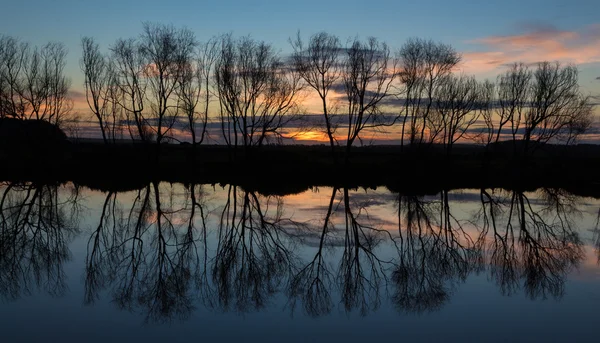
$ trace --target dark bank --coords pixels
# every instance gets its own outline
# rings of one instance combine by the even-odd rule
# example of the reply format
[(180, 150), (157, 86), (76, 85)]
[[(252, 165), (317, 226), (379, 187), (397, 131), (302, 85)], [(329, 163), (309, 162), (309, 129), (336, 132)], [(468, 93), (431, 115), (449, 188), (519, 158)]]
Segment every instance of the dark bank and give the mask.
[(485, 187), (530, 190), (545, 187), (563, 188), (579, 195), (600, 196), (600, 145), (562, 145), (540, 144), (525, 152), (520, 143), (511, 141), (487, 145), (457, 144), (449, 155), (440, 145), (416, 146), (377, 146), (355, 147), (348, 151), (345, 147), (338, 147), (333, 155), (329, 146), (278, 145), (255, 147), (229, 147), (225, 145), (157, 144), (126, 141), (106, 144), (83, 140), (69, 142), (63, 132), (45, 122), (10, 120), (3, 119), (0, 129), (6, 133), (0, 141), (0, 179), (18, 181), (59, 182), (72, 181), (95, 189), (108, 190), (138, 189), (152, 181), (191, 184), (234, 184), (266, 194), (289, 194), (301, 192), (313, 186), (357, 187), (370, 188), (384, 186), (393, 191), (418, 194), (432, 194), (442, 189), (481, 188)]

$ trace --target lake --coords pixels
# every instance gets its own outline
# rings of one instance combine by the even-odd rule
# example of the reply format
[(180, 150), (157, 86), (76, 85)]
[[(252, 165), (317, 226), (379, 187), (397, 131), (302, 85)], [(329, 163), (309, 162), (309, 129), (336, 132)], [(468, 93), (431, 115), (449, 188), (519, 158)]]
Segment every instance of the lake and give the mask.
[(285, 342), (395, 340), (418, 341), (583, 341), (595, 336), (596, 313), (600, 304), (600, 242), (598, 226), (600, 200), (545, 187), (534, 191), (495, 189), (460, 189), (428, 194), (397, 194), (382, 186), (377, 189), (314, 187), (296, 194), (262, 194), (231, 185), (194, 185), (151, 183), (142, 189), (119, 192), (94, 190), (69, 183), (58, 185), (4, 182), (0, 188), (0, 285), (2, 342), (57, 341), (103, 342), (107, 341), (178, 342), (197, 340)]

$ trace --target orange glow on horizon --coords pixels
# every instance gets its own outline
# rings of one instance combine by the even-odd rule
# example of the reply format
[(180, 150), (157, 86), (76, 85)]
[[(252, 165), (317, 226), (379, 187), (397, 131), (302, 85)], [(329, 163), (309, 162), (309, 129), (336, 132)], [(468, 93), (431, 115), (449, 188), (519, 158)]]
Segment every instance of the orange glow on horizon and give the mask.
[(310, 141), (325, 142), (329, 142), (329, 138), (327, 136), (324, 132), (316, 131), (311, 131), (302, 132), (298, 132), (286, 134), (283, 136), (286, 138), (292, 139), (298, 141)]

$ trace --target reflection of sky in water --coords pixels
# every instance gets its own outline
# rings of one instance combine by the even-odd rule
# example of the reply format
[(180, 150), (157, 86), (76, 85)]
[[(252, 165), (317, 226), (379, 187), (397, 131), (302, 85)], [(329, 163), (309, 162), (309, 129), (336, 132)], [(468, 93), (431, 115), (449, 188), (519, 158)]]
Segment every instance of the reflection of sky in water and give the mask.
[[(450, 191), (445, 204), (443, 195), (399, 198), (383, 188), (375, 190), (348, 190), (346, 200), (344, 190), (321, 187), (286, 197), (269, 197), (245, 192), (225, 186), (196, 186), (195, 193), (197, 203), (192, 234), (197, 254), (182, 254), (192, 209), (191, 193), (181, 185), (160, 184), (160, 210), (157, 206), (153, 185), (146, 190), (122, 193), (108, 199), (106, 193), (81, 189), (76, 202), (65, 202), (72, 198), (72, 186), (65, 186), (56, 195), (51, 186), (38, 194), (45, 201), (35, 203), (35, 190), (13, 188), (6, 194), (3, 207), (3, 244), (18, 242), (27, 249), (36, 249), (48, 261), (56, 261), (50, 254), (62, 245), (49, 227), (57, 217), (82, 231), (63, 238), (69, 256), (59, 265), (49, 263), (35, 273), (30, 258), (14, 259), (17, 250), (3, 250), (0, 290), (3, 300), (0, 319), (5, 341), (57, 341), (67, 335), (75, 341), (186, 341), (190, 339), (286, 341), (324, 340), (366, 341), (375, 337), (417, 340), (485, 341), (576, 340), (593, 335), (596, 307), (600, 302), (600, 271), (593, 233), (600, 202), (590, 198), (578, 198), (558, 193), (552, 202), (540, 192), (518, 195), (508, 191), (486, 190), (497, 206), (494, 211), (498, 236), (505, 234), (513, 198), (529, 204), (524, 215), (547, 229), (537, 231), (528, 226), (529, 239), (540, 248), (524, 255), (519, 217), (513, 217), (515, 255), (520, 269), (516, 274), (516, 287), (509, 296), (491, 271), (495, 244), (493, 226), (488, 225), (486, 237), (480, 237), (485, 227), (480, 190)], [(297, 278), (318, 254), (323, 237), (323, 267), (328, 273), (322, 284), (330, 296), (313, 298), (331, 302), (326, 306), (323, 302), (306, 307), (306, 288), (293, 287), (295, 281), (306, 286), (309, 277)], [(424, 283), (445, 294), (440, 301), (418, 299), (421, 294), (398, 303), (398, 282), (394, 275), (403, 260), (411, 274), (406, 278)], [(105, 225), (121, 215), (125, 225), (120, 231), (102, 227), (109, 249), (93, 249), (104, 203), (116, 211), (102, 217)], [(94, 251), (104, 251), (93, 304), (88, 304), (90, 275), (85, 269)], [(189, 277), (186, 301), (179, 303), (169, 278)], [(143, 257), (137, 275), (128, 268), (134, 242), (139, 239)], [(429, 216), (418, 223), (413, 218), (411, 235), (406, 231), (409, 208), (399, 205), (422, 209)], [(534, 270), (551, 280), (528, 293), (526, 281)], [(14, 300), (7, 296), (11, 275), (29, 275), (18, 282), (20, 290)], [(133, 228), (146, 194), (148, 201), (137, 238)], [(573, 259), (573, 263), (548, 259), (530, 263), (522, 257), (559, 256)], [(194, 265), (202, 271), (206, 261), (207, 277), (194, 284)], [(49, 294), (58, 278), (66, 285), (62, 294)], [(24, 199), (33, 203), (30, 211), (14, 216)], [(67, 219), (76, 203), (80, 212), (74, 223)], [(165, 293), (153, 292), (159, 279), (166, 283)], [(201, 209), (207, 229), (205, 261)], [(122, 275), (134, 275), (127, 293)], [(163, 246), (155, 223), (160, 218), (164, 236)], [(155, 267), (162, 256), (171, 259), (161, 269)], [(225, 274), (212, 274), (214, 264), (220, 265)], [(15, 234), (12, 223), (28, 226)], [(49, 200), (53, 205), (36, 217), (41, 204), (44, 209)], [(476, 246), (482, 247), (481, 261), (475, 256)], [(462, 267), (453, 268), (452, 259), (460, 259)], [(35, 246), (33, 237), (49, 237)], [(270, 231), (260, 228), (261, 219), (271, 227)], [(186, 263), (190, 275), (177, 268)], [(25, 213), (37, 220), (24, 223)], [(183, 315), (175, 310), (192, 306)], [(553, 249), (562, 255), (543, 255)], [(362, 251), (353, 243), (357, 234)], [(475, 259), (464, 265), (465, 255)], [(581, 240), (579, 244), (572, 236), (574, 231)], [(47, 278), (59, 269), (59, 277)], [(563, 227), (568, 219), (573, 230)], [(130, 299), (123, 302), (123, 294), (130, 294)], [(402, 223), (402, 234), (398, 230), (399, 217)], [(408, 303), (421, 305), (407, 309)], [(285, 269), (278, 268), (283, 258)], [(166, 232), (171, 223), (174, 232)], [(359, 260), (352, 260), (358, 250)], [(251, 292), (252, 284), (260, 290)]]

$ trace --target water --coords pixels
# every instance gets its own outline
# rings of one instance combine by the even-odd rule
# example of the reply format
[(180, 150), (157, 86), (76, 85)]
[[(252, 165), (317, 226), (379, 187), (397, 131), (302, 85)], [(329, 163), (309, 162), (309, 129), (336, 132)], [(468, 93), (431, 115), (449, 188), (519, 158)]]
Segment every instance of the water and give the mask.
[(574, 341), (594, 338), (597, 308), (600, 303), (600, 277), (597, 223), (600, 201), (553, 189), (524, 192), (495, 189), (446, 191), (431, 195), (397, 195), (382, 187), (375, 190), (317, 187), (298, 194), (279, 196), (247, 192), (236, 186), (150, 184), (144, 189), (126, 192), (100, 192), (69, 184), (58, 186), (6, 183), (1, 187), (0, 322), (3, 342), (56, 341), (60, 340), (95, 342), (114, 341), (181, 342), (196, 339), (228, 341), (362, 341), (376, 339), (405, 339), (409, 341)]

